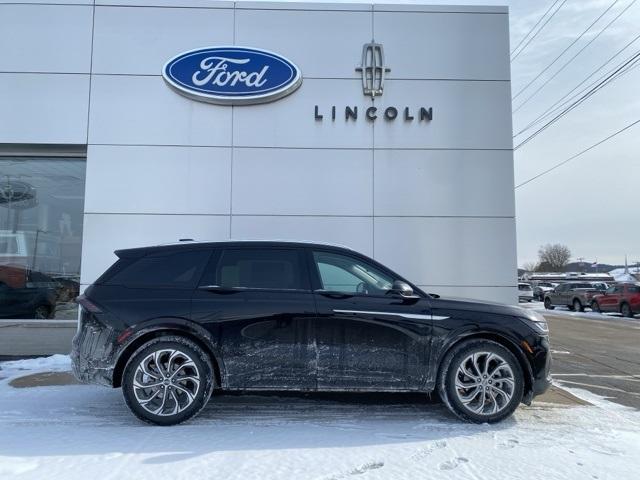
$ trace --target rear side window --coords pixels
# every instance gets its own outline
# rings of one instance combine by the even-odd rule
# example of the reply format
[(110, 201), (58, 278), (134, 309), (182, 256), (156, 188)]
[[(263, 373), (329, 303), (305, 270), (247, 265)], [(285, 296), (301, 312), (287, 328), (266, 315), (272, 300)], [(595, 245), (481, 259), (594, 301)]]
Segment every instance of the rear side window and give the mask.
[(210, 251), (203, 250), (186, 251), (148, 255), (135, 260), (124, 268), (118, 271), (109, 279), (105, 283), (109, 285), (122, 285), (135, 288), (152, 287), (182, 288), (186, 289), (195, 288), (210, 255)]
[(213, 277), (215, 285), (232, 288), (236, 287), (258, 289), (300, 290), (308, 290), (309, 286), (306, 271), (303, 267), (303, 252), (299, 250), (275, 249), (253, 249), (244, 248), (224, 250), (220, 259), (217, 264), (214, 275), (206, 274), (207, 282)]
[(628, 286), (628, 292), (631, 293), (640, 293), (640, 286)]

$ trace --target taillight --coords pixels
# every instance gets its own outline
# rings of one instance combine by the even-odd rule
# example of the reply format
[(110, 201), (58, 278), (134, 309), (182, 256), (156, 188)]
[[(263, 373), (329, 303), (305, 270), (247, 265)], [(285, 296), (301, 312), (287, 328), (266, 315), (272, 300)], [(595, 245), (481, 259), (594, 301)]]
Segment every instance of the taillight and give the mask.
[(92, 313), (101, 313), (102, 311), (99, 307), (92, 302), (83, 294), (83, 295), (78, 296), (75, 301), (83, 308), (89, 312)]

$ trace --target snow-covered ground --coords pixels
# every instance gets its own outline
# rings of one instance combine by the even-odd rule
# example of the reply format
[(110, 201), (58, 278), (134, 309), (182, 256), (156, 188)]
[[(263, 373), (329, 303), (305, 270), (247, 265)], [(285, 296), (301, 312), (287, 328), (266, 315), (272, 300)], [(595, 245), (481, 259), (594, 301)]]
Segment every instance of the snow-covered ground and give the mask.
[(460, 424), (441, 405), (395, 397), (377, 401), (323, 399), (298, 397), (224, 396), (214, 397), (207, 408), (190, 423), (174, 427), (153, 427), (138, 422), (126, 409), (119, 390), (81, 385), (13, 389), (8, 383), (13, 378), (40, 371), (66, 371), (69, 367), (68, 357), (58, 356), (42, 359), (0, 363), (0, 457), (0, 479), (92, 479), (320, 479), (520, 479), (637, 479), (640, 454), (640, 414), (580, 391), (574, 393), (587, 397), (595, 406), (565, 407), (539, 403), (519, 409), (514, 417), (496, 426)]

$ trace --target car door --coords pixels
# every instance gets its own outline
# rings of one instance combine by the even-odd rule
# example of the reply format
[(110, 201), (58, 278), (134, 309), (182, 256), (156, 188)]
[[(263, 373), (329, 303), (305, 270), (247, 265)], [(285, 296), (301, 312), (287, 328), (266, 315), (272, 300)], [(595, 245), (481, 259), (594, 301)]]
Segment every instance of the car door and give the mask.
[(314, 327), (317, 350), (317, 382), (319, 390), (418, 390), (424, 385), (429, 367), (428, 362), (432, 329), (431, 308), (427, 297), (415, 295), (411, 298), (405, 298), (398, 294), (390, 294), (389, 290), (396, 279), (392, 273), (356, 254), (350, 255), (337, 250), (309, 250), (310, 269), (318, 313), (314, 323)]
[(599, 304), (601, 311), (606, 311), (608, 312), (617, 311), (619, 292), (619, 287), (615, 285), (610, 287), (606, 290), (604, 295), (598, 299)]
[(315, 347), (311, 330), (311, 321), (315, 314), (314, 296), (310, 290), (306, 259), (303, 250), (292, 248), (276, 248), (239, 247), (225, 249), (213, 255), (192, 301), (192, 315), (194, 320), (206, 326), (220, 342), (220, 347), (229, 389), (279, 389), (306, 390), (315, 389), (316, 383)]
[(568, 288), (568, 284), (560, 284), (551, 292), (548, 295), (550, 298), (553, 305), (564, 305), (566, 296), (566, 291)]
[(12, 288), (5, 283), (0, 281), (0, 318), (20, 318), (32, 312), (32, 301), (34, 298), (33, 294), (29, 294), (34, 290), (23, 288)]

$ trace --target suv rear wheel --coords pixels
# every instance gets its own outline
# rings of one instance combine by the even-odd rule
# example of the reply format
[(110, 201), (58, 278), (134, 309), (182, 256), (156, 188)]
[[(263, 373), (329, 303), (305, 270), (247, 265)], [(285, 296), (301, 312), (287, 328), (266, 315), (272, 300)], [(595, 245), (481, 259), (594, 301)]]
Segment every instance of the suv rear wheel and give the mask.
[(519, 362), (509, 350), (500, 344), (490, 340), (478, 339), (464, 342), (454, 347), (446, 356), (441, 366), (439, 378), (439, 391), (443, 401), (454, 414), (465, 421), (477, 423), (493, 423), (501, 421), (513, 413), (522, 400), (524, 388), (524, 378)]
[(177, 336), (163, 336), (149, 341), (135, 352), (125, 366), (122, 383), (123, 393), (127, 405), (136, 416), (146, 422), (159, 425), (172, 425), (188, 420), (199, 413), (210, 398), (214, 384), (213, 368), (209, 356), (197, 344), (186, 338)]
[(552, 305), (551, 300), (549, 297), (545, 297), (544, 300), (544, 305), (545, 309), (549, 310), (553, 310), (555, 307)]
[(629, 304), (625, 302), (621, 304), (620, 309), (620, 313), (625, 317), (630, 317), (630, 318), (634, 317), (634, 315), (631, 308)]
[(593, 302), (592, 300), (591, 307), (592, 311), (596, 313), (601, 313), (601, 310), (598, 302), (594, 300)]
[(574, 299), (572, 304), (573, 308), (574, 311), (579, 312), (583, 312), (584, 310), (584, 308), (580, 300), (576, 298), (577, 299)]

